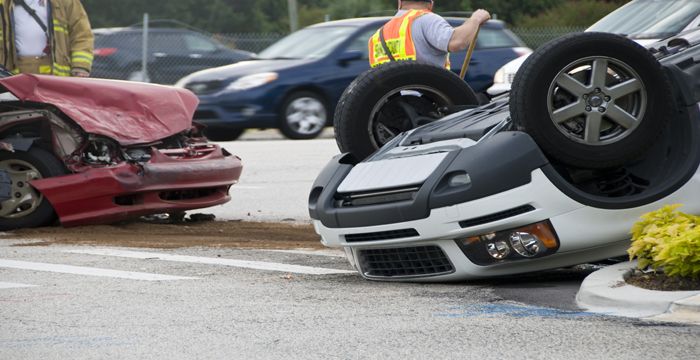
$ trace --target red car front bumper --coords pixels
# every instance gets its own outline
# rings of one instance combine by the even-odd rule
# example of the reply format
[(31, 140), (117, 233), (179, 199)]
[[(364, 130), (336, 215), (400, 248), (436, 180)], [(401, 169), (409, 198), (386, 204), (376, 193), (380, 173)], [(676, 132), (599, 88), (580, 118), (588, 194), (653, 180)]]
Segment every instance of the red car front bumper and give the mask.
[(212, 151), (202, 156), (192, 156), (184, 152), (154, 149), (150, 160), (141, 164), (123, 162), (113, 166), (96, 167), (74, 174), (31, 181), (31, 185), (43, 194), (53, 206), (63, 226), (71, 226), (101, 223), (109, 223), (148, 214), (182, 211), (222, 204), (231, 199), (228, 193), (230, 186), (238, 182), (242, 169), (241, 158), (224, 153), (220, 147), (213, 146)]

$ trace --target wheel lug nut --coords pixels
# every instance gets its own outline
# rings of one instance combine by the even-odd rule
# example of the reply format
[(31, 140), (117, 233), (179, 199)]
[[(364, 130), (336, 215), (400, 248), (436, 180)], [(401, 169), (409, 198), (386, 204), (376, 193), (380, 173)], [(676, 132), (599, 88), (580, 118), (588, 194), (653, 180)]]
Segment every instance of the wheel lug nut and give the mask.
[(601, 92), (600, 88), (596, 88), (595, 91), (595, 93), (600, 93)]
[(605, 112), (606, 110), (606, 108), (604, 107), (599, 107), (598, 110), (600, 112)]
[(584, 94), (583, 97), (583, 99), (588, 99), (589, 96), (586, 94)]
[(593, 109), (589, 106), (586, 106), (585, 110), (587, 111), (591, 111)]
[(22, 196), (21, 193), (17, 192), (13, 195), (17, 198), (20, 198)]
[(611, 97), (609, 96), (605, 96), (604, 99), (607, 103), (608, 102), (611, 100)]
[(19, 187), (23, 187), (24, 185), (24, 183), (20, 181), (20, 182), (17, 183), (18, 188)]

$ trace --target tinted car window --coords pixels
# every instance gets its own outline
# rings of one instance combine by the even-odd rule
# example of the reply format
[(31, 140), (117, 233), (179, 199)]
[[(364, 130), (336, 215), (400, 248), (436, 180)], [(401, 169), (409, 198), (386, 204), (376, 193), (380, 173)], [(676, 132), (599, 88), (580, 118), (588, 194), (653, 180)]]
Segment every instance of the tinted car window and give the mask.
[(190, 34), (186, 34), (184, 37), (184, 41), (186, 45), (187, 49), (193, 52), (212, 52), (217, 50), (218, 46), (213, 42), (201, 36)]
[(376, 29), (368, 29), (358, 35), (350, 44), (347, 49), (349, 51), (358, 51), (362, 52), (364, 59), (368, 59), (368, 43), (369, 39), (376, 31)]
[(181, 34), (171, 33), (156, 33), (149, 37), (149, 46), (153, 52), (181, 52), (186, 48), (185, 43)]
[(341, 42), (347, 39), (348, 35), (357, 29), (355, 27), (341, 26), (322, 26), (302, 29), (291, 34), (280, 40), (261, 52), (258, 57), (262, 59), (289, 58), (299, 59), (304, 58), (318, 58), (328, 55)]
[(141, 38), (141, 34), (131, 33), (118, 32), (111, 34), (95, 34), (95, 48), (106, 47), (131, 48), (140, 48), (142, 39)]
[(494, 29), (482, 28), (479, 32), (476, 48), (478, 49), (499, 48), (512, 47), (516, 47), (521, 46), (518, 42), (511, 37), (503, 30), (498, 29)]

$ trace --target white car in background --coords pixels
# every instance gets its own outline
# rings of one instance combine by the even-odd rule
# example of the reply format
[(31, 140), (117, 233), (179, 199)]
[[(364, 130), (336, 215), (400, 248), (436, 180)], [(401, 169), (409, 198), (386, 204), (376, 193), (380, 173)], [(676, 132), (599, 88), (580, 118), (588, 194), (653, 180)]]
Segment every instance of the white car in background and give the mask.
[[(633, 0), (604, 17), (585, 31), (614, 33), (623, 35), (644, 46), (666, 38), (700, 26), (700, 0)], [(494, 96), (510, 91), (512, 83), (516, 73), (530, 54), (526, 54), (507, 63), (495, 73), (493, 85), (486, 90), (489, 95)]]

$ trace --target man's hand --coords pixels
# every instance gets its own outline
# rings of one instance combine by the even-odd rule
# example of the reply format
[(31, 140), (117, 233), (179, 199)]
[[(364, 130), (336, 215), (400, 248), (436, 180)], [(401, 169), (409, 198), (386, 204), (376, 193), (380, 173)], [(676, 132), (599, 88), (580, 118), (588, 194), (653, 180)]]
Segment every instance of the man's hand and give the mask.
[(90, 75), (88, 71), (80, 68), (75, 68), (71, 70), (71, 75), (74, 77), (89, 77), (89, 75)]
[(491, 18), (490, 14), (486, 10), (480, 9), (479, 9), (474, 12), (470, 18), (470, 19), (475, 21), (479, 24), (482, 24), (487, 21)]
[(487, 21), (491, 18), (490, 14), (485, 10), (479, 9), (472, 14), (472, 16), (461, 25), (455, 28), (452, 36), (448, 44), (448, 52), (454, 52), (464, 50), (474, 38), (480, 25)]

